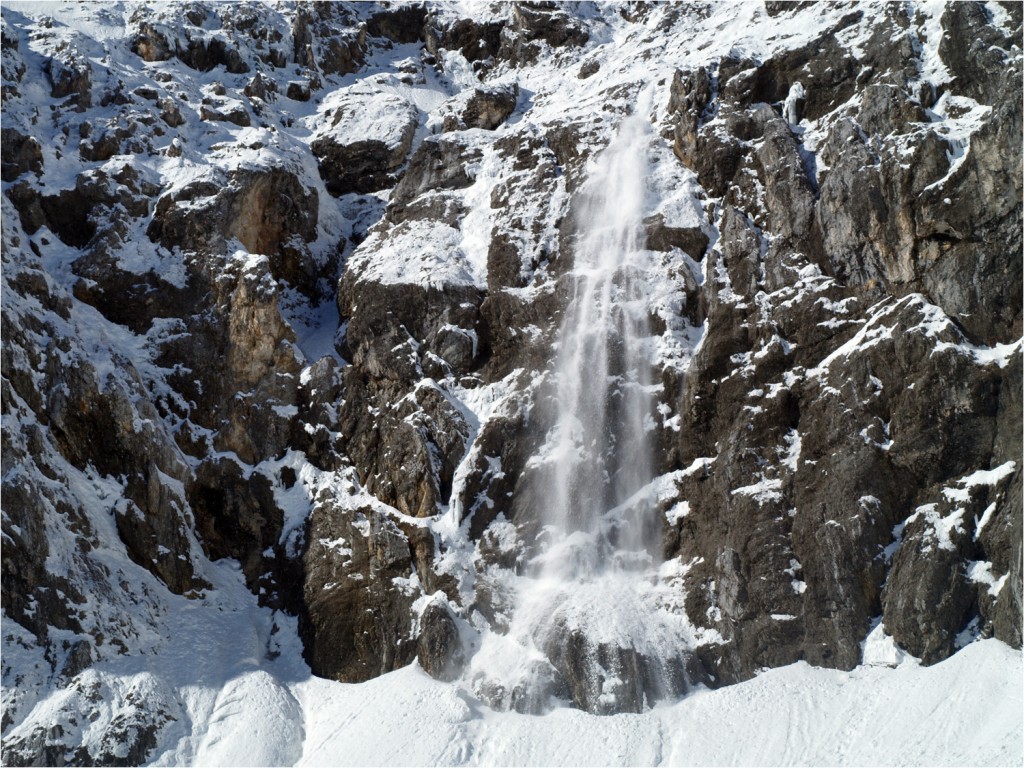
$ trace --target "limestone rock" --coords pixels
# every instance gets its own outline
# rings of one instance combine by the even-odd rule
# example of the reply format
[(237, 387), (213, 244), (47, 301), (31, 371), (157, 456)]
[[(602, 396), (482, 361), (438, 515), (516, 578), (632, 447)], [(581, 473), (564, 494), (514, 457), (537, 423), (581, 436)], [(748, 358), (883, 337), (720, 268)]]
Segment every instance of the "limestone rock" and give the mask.
[(447, 603), (435, 600), (429, 603), (424, 610), (419, 621), (420, 631), (417, 643), (417, 657), (424, 670), (435, 679), (449, 681), (457, 679), (462, 671), (461, 667), (465, 663), (464, 654), (457, 624)]
[(273, 277), (306, 289), (317, 280), (317, 268), (304, 246), (317, 238), (318, 204), (317, 191), (308, 189), (286, 167), (262, 170), (241, 169), (232, 173), (225, 186), (219, 186), (211, 181), (196, 181), (162, 196), (157, 203), (147, 233), (151, 239), (169, 248), (177, 246), (184, 250), (205, 253), (222, 249), (226, 241), (236, 237), (249, 253), (267, 255)]
[(353, 93), (336, 100), (325, 116), (328, 122), (310, 145), (320, 164), (320, 173), (331, 193), (336, 196), (353, 192), (364, 193), (376, 191), (395, 183), (394, 172), (406, 161), (420, 117), (414, 106), (400, 97), (388, 94), (363, 94)]
[(165, 61), (174, 56), (167, 38), (150, 23), (143, 22), (139, 25), (139, 30), (134, 39), (131, 46), (132, 51), (146, 62)]
[(6, 182), (11, 182), (15, 180), (22, 174), (30, 171), (38, 175), (42, 172), (43, 163), (42, 148), (38, 141), (33, 137), (24, 135), (15, 129), (4, 127), (0, 136), (0, 151), (3, 155), (2, 168), (2, 179)]
[(357, 514), (343, 513), (324, 504), (313, 513), (308, 536), (309, 545), (304, 555), (306, 570), (304, 601), (307, 607), (304, 630), (306, 657), (315, 674), (347, 682), (360, 682), (410, 663), (416, 654), (416, 643), (411, 638), (412, 623), (411, 608), (416, 593), (395, 581), (409, 578), (412, 559), (408, 539), (391, 520), (378, 511), (369, 509)]

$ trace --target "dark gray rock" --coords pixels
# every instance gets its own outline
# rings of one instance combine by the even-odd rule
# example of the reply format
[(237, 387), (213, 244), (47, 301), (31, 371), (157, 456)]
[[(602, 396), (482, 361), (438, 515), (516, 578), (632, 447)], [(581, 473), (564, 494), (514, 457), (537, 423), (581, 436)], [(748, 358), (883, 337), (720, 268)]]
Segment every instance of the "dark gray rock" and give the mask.
[(244, 87), (243, 92), (247, 97), (251, 98), (255, 97), (265, 101), (273, 100), (276, 96), (278, 87), (276, 81), (271, 78), (265, 77), (262, 73), (258, 72)]
[(292, 24), (293, 61), (311, 70), (321, 72), (325, 75), (344, 75), (354, 73), (362, 66), (367, 49), (365, 25), (356, 26), (348, 8), (339, 4), (321, 3), (297, 8)]
[[(996, 111), (972, 141), (972, 149), (957, 169), (951, 172), (948, 143), (926, 128), (912, 132), (910, 161), (896, 158), (895, 139), (872, 147), (852, 123), (837, 122), (822, 153), (824, 161), (834, 163), (822, 182), (816, 215), (833, 271), (840, 279), (856, 284), (879, 284), (896, 293), (923, 288), (952, 316), (957, 318), (973, 336), (989, 341), (1014, 339), (1021, 322), (1018, 309), (1020, 260), (999, 258), (1004, 243), (1011, 248), (1019, 241), (1019, 221), (1010, 210), (1022, 200), (1019, 180), (1005, 172), (1006, 167), (1020, 167), (1020, 152), (1011, 144), (997, 163), (986, 150), (1020, 123), (1021, 111), (1012, 100)], [(881, 113), (876, 98), (862, 114), (877, 131), (900, 124), (901, 99), (886, 102), (895, 109)], [(985, 198), (995, 201), (993, 206), (976, 204)]]
[(306, 657), (314, 674), (346, 682), (360, 682), (411, 663), (417, 652), (417, 643), (412, 638), (412, 603), (417, 596), (416, 590), (397, 583), (395, 579), (409, 579), (413, 565), (413, 555), (409, 539), (390, 518), (375, 510), (344, 512), (323, 504), (314, 511), (306, 539), (308, 544), (302, 559), (305, 565), (304, 610), (301, 615)]
[[(249, 72), (250, 68), (241, 55), (238, 49), (219, 37), (208, 38), (204, 36), (185, 40), (184, 44), (179, 40), (175, 40), (175, 56), (192, 69), (202, 72), (208, 72), (222, 65), (228, 73), (243, 74)], [(138, 50), (147, 50), (145, 46), (149, 44), (148, 55), (160, 56), (163, 52), (159, 43), (146, 40)]]
[(382, 37), (400, 44), (416, 43), (423, 39), (423, 32), (427, 17), (427, 11), (426, 6), (422, 4), (416, 5), (410, 4), (376, 12), (368, 19), (366, 29), (368, 34), (374, 37)]
[(417, 657), (424, 670), (435, 679), (446, 681), (452, 681), (458, 678), (465, 662), (464, 653), (456, 620), (447, 604), (435, 600), (427, 605), (419, 619), (420, 632), (417, 644)]
[(406, 219), (406, 210), (415, 199), (426, 192), (463, 189), (473, 184), (473, 178), (468, 170), (471, 163), (480, 158), (480, 151), (467, 145), (456, 136), (441, 136), (425, 138), (409, 161), (408, 167), (394, 189), (388, 211), (388, 219), (397, 225)]
[[(560, 698), (569, 698), (577, 707), (596, 714), (623, 712), (641, 713), (656, 701), (683, 694), (687, 689), (686, 671), (682, 661), (669, 665), (665, 670), (657, 660), (650, 660), (631, 648), (621, 648), (611, 644), (594, 643), (582, 632), (556, 623), (546, 640), (545, 653), (556, 670), (547, 694)], [(530, 706), (543, 703), (534, 696), (522, 702), (517, 710), (538, 712), (543, 710)]]
[(515, 109), (519, 91), (518, 86), (514, 83), (511, 87), (476, 89), (470, 97), (461, 113), (451, 121), (445, 120), (445, 130), (454, 130), (462, 128), (480, 128), (486, 130), (493, 130), (502, 125)]
[(428, 517), (438, 514), (440, 504), (450, 497), (455, 468), (464, 451), (468, 430), (461, 416), (438, 391), (428, 386), (419, 388), (406, 397), (404, 388), (396, 382), (376, 382), (360, 370), (349, 369), (344, 378), (346, 398), (341, 410), (340, 421), (344, 447), (363, 483), (377, 498), (413, 517)]
[(185, 516), (187, 501), (174, 486), (177, 479), (163, 474), (154, 462), (150, 462), (142, 474), (136, 475), (129, 480), (125, 498), (119, 501), (113, 511), (119, 535), (126, 546), (129, 556), (138, 564), (154, 573), (176, 594), (183, 594), (199, 584), (193, 573), (192, 561), (187, 558), (180, 558), (178, 554), (189, 552), (188, 521)]
[(263, 474), (253, 473), (246, 477), (238, 463), (228, 459), (211, 459), (200, 464), (188, 489), (189, 500), (195, 519), (195, 529), (211, 559), (230, 557), (239, 561), (249, 583), (254, 585), (272, 566), (264, 552), (278, 548), (283, 519), (283, 513), (275, 502), (271, 480)]
[(993, 104), (1005, 100), (1003, 89), (1007, 83), (1007, 67), (1008, 52), (1014, 44), (1020, 45), (1020, 22), (1018, 21), (1015, 35), (1007, 36), (991, 23), (989, 12), (981, 2), (964, 2), (949, 6), (943, 13), (942, 20), (943, 36), (939, 46), (939, 55), (949, 68), (954, 78), (953, 87), (958, 91), (985, 104)]
[[(408, 157), (419, 121), (419, 113), (412, 104), (397, 96), (372, 95), (368, 98), (353, 97), (329, 114), (334, 131), (329, 130), (311, 142), (311, 148), (320, 165), (320, 174), (331, 194), (337, 196), (355, 192), (364, 194), (392, 186), (395, 182), (395, 173), (405, 162)], [(377, 116), (376, 124), (389, 124), (387, 136), (369, 136), (360, 131), (368, 111)], [(343, 127), (352, 124), (352, 132), (346, 132)]]
[(34, 172), (37, 176), (42, 173), (43, 165), (42, 148), (38, 140), (33, 137), (24, 135), (15, 129), (5, 127), (0, 132), (0, 154), (2, 154), (2, 180), (6, 182), (13, 182), (21, 175), (27, 172)]
[(213, 106), (203, 105), (200, 108), (200, 119), (206, 121), (212, 121), (229, 122), (242, 127), (247, 127), (251, 124), (251, 120), (248, 110), (243, 106), (239, 104), (230, 106), (228, 109), (219, 109)]
[(288, 82), (286, 93), (287, 98), (297, 101), (304, 102), (308, 102), (311, 98), (311, 90), (308, 83), (295, 81)]
[(163, 121), (171, 127), (178, 127), (184, 124), (185, 120), (176, 101), (172, 98), (168, 96), (160, 100), (158, 104), (160, 108), (160, 116)]
[(436, 18), (429, 18), (424, 31), (425, 46), (427, 50), (435, 59), (439, 57), (442, 49), (459, 50), (469, 62), (476, 64), (492, 59), (498, 54), (502, 44), (502, 31), (505, 25), (502, 21), (479, 23), (472, 19), (459, 19), (449, 27), (438, 28)]
[(700, 260), (703, 256), (709, 243), (709, 237), (699, 228), (678, 228), (670, 227), (665, 224), (663, 215), (657, 214), (646, 222), (646, 244), (650, 249), (660, 251), (667, 251), (673, 248), (679, 248), (696, 260)]
[(5, 104), (9, 97), (19, 96), (17, 86), (21, 81), (26, 71), (26, 64), (20, 52), (20, 43), (18, 31), (4, 16), (0, 21), (0, 72), (4, 81), (2, 97)]
[(71, 97), (70, 101), (76, 105), (79, 112), (91, 106), (92, 67), (88, 59), (72, 51), (68, 51), (58, 58), (49, 58), (45, 65), (45, 71), (51, 86), (51, 96), (55, 98)]
[(535, 61), (540, 52), (541, 42), (554, 49), (565, 47), (573, 48), (583, 46), (589, 39), (589, 34), (577, 20), (554, 3), (538, 2), (522, 2), (514, 4), (510, 29), (503, 37), (498, 56), (515, 66), (527, 65)]

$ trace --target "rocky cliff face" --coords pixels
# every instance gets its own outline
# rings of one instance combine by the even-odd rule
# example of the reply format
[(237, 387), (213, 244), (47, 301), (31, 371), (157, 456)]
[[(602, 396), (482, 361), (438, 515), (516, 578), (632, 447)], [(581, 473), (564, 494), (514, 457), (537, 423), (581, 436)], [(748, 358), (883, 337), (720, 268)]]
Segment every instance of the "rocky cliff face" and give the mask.
[[(231, 569), (273, 620), (257, 643), (273, 659), (281, 632), (298, 632), (312, 673), (355, 683), (418, 660), (432, 676), (465, 680), (484, 700), (529, 709), (531, 698), (474, 684), (472, 659), (482, 637), (506, 632), (514, 601), (512, 578), (536, 553), (545, 467), (542, 447), (558, 401), (550, 371), (581, 227), (581, 185), (623, 116), (634, 113), (654, 125), (645, 216), (656, 407), (654, 429), (664, 602), (688, 627), (688, 682), (722, 686), (797, 660), (847, 669), (861, 662), (864, 638), (885, 636), (929, 664), (982, 636), (1021, 646), (1022, 15), (1017, 3), (680, 5), (499, 4), (478, 6), (395, 4), (191, 4), (3, 11), (3, 520), (4, 762), (128, 764), (155, 757), (185, 716), (180, 693), (90, 688), (92, 667), (161, 656), (181, 616), (224, 609)], [(569, 691), (581, 665), (568, 654), (556, 671)], [(54, 727), (53, 710), (79, 717)], [(567, 697), (594, 710), (586, 692)]]

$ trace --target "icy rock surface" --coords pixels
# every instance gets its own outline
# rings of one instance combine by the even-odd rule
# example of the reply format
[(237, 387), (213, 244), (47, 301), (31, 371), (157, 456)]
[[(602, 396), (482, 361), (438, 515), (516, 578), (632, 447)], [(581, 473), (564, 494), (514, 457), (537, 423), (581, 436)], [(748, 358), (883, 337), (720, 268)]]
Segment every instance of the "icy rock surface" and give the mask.
[[(629, 623), (565, 617), (559, 645), (589, 673), (582, 690), (610, 693), (603, 703), (562, 688), (564, 701), (591, 710), (644, 709), (612, 694), (636, 684), (645, 666), (625, 652), (641, 623), (645, 642), (684, 658), (690, 685), (824, 689), (850, 674), (975, 691), (982, 708), (955, 709), (948, 720), (986, 725), (942, 752), (933, 735), (949, 731), (922, 709), (892, 720), (882, 705), (849, 715), (870, 733), (869, 718), (905, 726), (920, 750), (892, 753), (891, 761), (1019, 762), (1019, 693), (983, 681), (1017, 678), (1021, 643), (1021, 5), (985, 2), (887, 4), (4, 4), (1, 30), (3, 760), (6, 764), (232, 762), (230, 730), (242, 720), (270, 723), (250, 744), (247, 762), (330, 762), (349, 730), (330, 730), (363, 693), (399, 690), (438, 704), (451, 726), (439, 753), (403, 753), (394, 762), (497, 762), (477, 749), (489, 723), (530, 731), (515, 712), (491, 719), (478, 699), (511, 706), (531, 692), (474, 688), (475, 681), (538, 674), (523, 658), (502, 651), (514, 640), (528, 566), (542, 551), (560, 333), (591, 224), (583, 214), (597, 159), (628, 118), (649, 130), (641, 219), (651, 475), (622, 502), (653, 509), (642, 597), (665, 622)], [(621, 753), (529, 752), (520, 740), (515, 762), (688, 762), (678, 743), (611, 719)], [(807, 729), (796, 748), (777, 744), (779, 762), (889, 762), (871, 751), (828, 751)], [(690, 714), (733, 690), (697, 693), (664, 711)], [(408, 749), (434, 709), (410, 709)], [(660, 707), (634, 721), (682, 731)], [(541, 722), (553, 731), (586, 715), (560, 710)], [(970, 675), (963, 654), (984, 655), (984, 674)]]

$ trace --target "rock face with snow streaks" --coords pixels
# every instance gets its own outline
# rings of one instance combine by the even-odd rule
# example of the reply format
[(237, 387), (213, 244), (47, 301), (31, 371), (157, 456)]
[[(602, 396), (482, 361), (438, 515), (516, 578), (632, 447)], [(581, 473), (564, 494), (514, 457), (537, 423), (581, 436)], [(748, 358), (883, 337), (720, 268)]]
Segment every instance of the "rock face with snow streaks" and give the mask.
[[(158, 759), (196, 713), (173, 685), (140, 679), (114, 691), (92, 670), (159, 656), (178, 618), (225, 607), (231, 568), (273, 627), (250, 656), (274, 660), (285, 632), (298, 635), (312, 674), (356, 683), (414, 662), (496, 705), (535, 711), (549, 706), (526, 689), (480, 682), (473, 654), (507, 636), (521, 577), (543, 549), (544, 447), (559, 402), (551, 372), (586, 221), (585, 180), (627, 114), (652, 125), (643, 214), (654, 409), (648, 419), (657, 477), (644, 494), (656, 506), (660, 548), (655, 593), (690, 661), (676, 684), (726, 685), (798, 660), (847, 670), (861, 662), (865, 638), (878, 624), (903, 650), (934, 664), (981, 636), (1021, 646), (1022, 13), (1017, 3), (709, 5), (480, 4), (470, 19), (451, 3), (188, 4), (104, 8), (4, 6), (2, 27), (3, 401), (3, 762), (123, 764)], [(613, 667), (641, 678), (648, 662), (636, 648), (565, 626), (557, 697), (593, 711), (645, 708), (641, 685), (614, 677)], [(604, 658), (602, 679), (572, 653), (589, 648)], [(641, 690), (611, 707), (592, 691)]]

